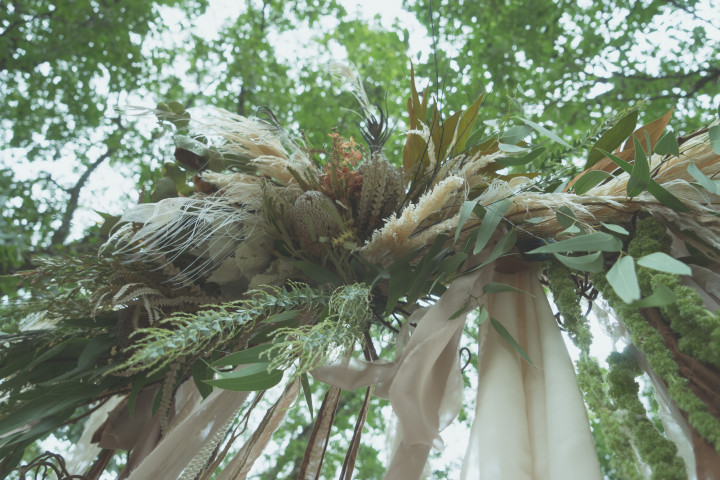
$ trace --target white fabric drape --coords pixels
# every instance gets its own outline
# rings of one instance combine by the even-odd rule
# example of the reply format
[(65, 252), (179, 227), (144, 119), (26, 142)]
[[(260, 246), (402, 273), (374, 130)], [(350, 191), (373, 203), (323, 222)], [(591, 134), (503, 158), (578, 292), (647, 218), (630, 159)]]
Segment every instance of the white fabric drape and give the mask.
[[(385, 391), (399, 420), (398, 429), (402, 440), (393, 457), (385, 478), (393, 480), (412, 480), (420, 478), (431, 447), (442, 447), (439, 432), (455, 418), (460, 408), (462, 382), (458, 361), (458, 345), (467, 314), (478, 306), (473, 297), (485, 303), (491, 316), (504, 325), (532, 359), (534, 367), (527, 364), (506, 340), (501, 338), (488, 322), (482, 326), (479, 347), (479, 376), (476, 415), (462, 471), (463, 479), (601, 479), (600, 470), (584, 405), (571, 362), (541, 285), (530, 269), (511, 275), (496, 274), (491, 266), (455, 280), (435, 305), (416, 311), (406, 323), (418, 323), (399, 357), (392, 363), (372, 363), (355, 360), (346, 366), (336, 365), (316, 369), (312, 374), (319, 380), (350, 390), (380, 382), (376, 391), (379, 396)], [(490, 281), (506, 283), (530, 293), (505, 293), (482, 296), (482, 289)]]
[(478, 388), (475, 417), (463, 466), (461, 479), (502, 479), (527, 480), (598, 479), (602, 478), (581, 393), (577, 385), (575, 372), (542, 287), (532, 270), (510, 275), (496, 274), (494, 281), (511, 285), (529, 293), (508, 292), (490, 295), (485, 302), (490, 315), (503, 325), (518, 342), (534, 363), (531, 367), (492, 327), (485, 325), (487, 336), (478, 355)]

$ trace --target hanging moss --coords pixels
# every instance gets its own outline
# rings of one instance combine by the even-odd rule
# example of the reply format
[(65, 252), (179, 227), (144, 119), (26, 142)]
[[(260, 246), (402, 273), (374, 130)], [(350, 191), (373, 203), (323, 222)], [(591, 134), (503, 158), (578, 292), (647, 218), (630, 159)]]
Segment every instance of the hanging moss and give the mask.
[(564, 327), (575, 345), (584, 353), (588, 353), (592, 342), (592, 335), (587, 324), (587, 319), (583, 316), (575, 284), (568, 269), (559, 262), (552, 262), (547, 269), (547, 274), (549, 282), (549, 286), (555, 302), (564, 321)]
[[(678, 345), (681, 351), (700, 361), (720, 367), (720, 312), (712, 313), (704, 308), (702, 298), (693, 288), (682, 285), (679, 275), (663, 273), (640, 266), (637, 273), (643, 295), (649, 295), (660, 283), (671, 289), (678, 299), (675, 303), (660, 308), (663, 318), (667, 320), (674, 331), (680, 334)], [(628, 251), (635, 259), (659, 251), (668, 252), (672, 239), (665, 233), (665, 227), (651, 216), (638, 222), (635, 236), (628, 246)]]
[(679, 374), (679, 369), (659, 332), (649, 324), (637, 309), (623, 302), (614, 292), (603, 275), (592, 275), (593, 284), (601, 293), (621, 319), (630, 333), (633, 344), (645, 355), (650, 366), (667, 384), (670, 395), (679, 408), (687, 412), (689, 423), (697, 430), (699, 434), (718, 449), (720, 442), (720, 422), (708, 412), (706, 405), (688, 388), (688, 381)]
[(634, 378), (642, 374), (642, 370), (633, 356), (631, 351), (631, 347), (627, 347), (624, 352), (612, 352), (608, 358), (608, 362), (611, 368), (608, 377), (610, 385), (609, 392), (622, 414), (623, 423), (632, 433), (635, 445), (638, 450), (643, 461), (652, 468), (652, 479), (677, 480), (686, 478), (686, 470), (683, 460), (677, 456), (677, 449), (673, 443), (661, 434), (647, 417), (645, 409), (639, 398), (639, 386)]

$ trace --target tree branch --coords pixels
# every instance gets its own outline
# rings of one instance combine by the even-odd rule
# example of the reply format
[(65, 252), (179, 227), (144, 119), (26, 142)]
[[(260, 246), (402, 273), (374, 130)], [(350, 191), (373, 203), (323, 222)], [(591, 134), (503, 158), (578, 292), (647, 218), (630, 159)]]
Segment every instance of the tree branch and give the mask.
[[(68, 201), (67, 207), (62, 217), (60, 226), (51, 239), (52, 246), (64, 244), (70, 233), (71, 222), (75, 212), (78, 207), (80, 192), (87, 182), (92, 173), (104, 162), (114, 154), (117, 148), (107, 147), (105, 152), (89, 165), (77, 181), (73, 187), (68, 190), (70, 197)], [(112, 121), (118, 125), (118, 130), (125, 130), (118, 117)]]

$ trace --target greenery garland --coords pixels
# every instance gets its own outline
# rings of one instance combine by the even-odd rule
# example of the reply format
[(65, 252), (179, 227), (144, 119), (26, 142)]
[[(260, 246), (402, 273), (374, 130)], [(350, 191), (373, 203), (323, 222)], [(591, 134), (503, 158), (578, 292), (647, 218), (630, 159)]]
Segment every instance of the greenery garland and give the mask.
[(639, 386), (634, 378), (644, 373), (632, 354), (632, 347), (627, 347), (624, 352), (612, 352), (608, 358), (610, 369), (607, 377), (610, 385), (609, 392), (621, 413), (623, 425), (631, 431), (635, 445), (642, 460), (652, 468), (652, 480), (680, 480), (685, 479), (687, 474), (683, 460), (677, 456), (677, 449), (673, 442), (661, 434), (654, 426), (647, 416), (645, 408), (639, 398)]
[[(687, 413), (690, 425), (694, 427), (702, 437), (712, 444), (720, 451), (720, 421), (708, 412), (707, 406), (688, 387), (688, 381), (680, 375), (678, 366), (667, 347), (661, 334), (649, 324), (637, 308), (622, 301), (610, 286), (603, 274), (593, 274), (591, 278), (595, 286), (622, 320), (629, 332), (633, 343), (646, 357), (650, 366), (667, 384), (670, 395), (679, 408)], [(644, 252), (652, 253), (669, 246), (669, 238), (656, 220), (649, 218), (638, 221), (634, 238), (627, 248), (634, 256)], [(652, 278), (660, 274), (645, 272)]]

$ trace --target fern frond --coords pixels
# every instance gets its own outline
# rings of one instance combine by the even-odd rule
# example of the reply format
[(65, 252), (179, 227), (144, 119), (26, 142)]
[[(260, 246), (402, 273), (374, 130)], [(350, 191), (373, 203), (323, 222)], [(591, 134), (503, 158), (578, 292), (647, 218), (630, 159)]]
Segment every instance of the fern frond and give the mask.
[(342, 358), (358, 341), (362, 341), (363, 334), (372, 319), (371, 306), (371, 292), (369, 286), (362, 284), (353, 284), (340, 287), (333, 292), (328, 305), (328, 315), (320, 322), (313, 325), (305, 325), (295, 328), (279, 328), (273, 334), (276, 344), (267, 351), (266, 355), (270, 360), (270, 370), (276, 369), (287, 370), (295, 361), (299, 361), (293, 376), (297, 377), (324, 363)]
[(253, 331), (258, 320), (286, 311), (297, 310), (308, 312), (318, 309), (327, 304), (331, 297), (331, 293), (302, 284), (290, 283), (286, 288), (271, 288), (254, 291), (248, 299), (207, 306), (197, 313), (176, 312), (153, 327), (137, 330), (135, 337), (140, 337), (133, 346), (134, 350), (129, 358), (110, 371), (117, 375), (132, 375), (139, 372), (148, 371), (148, 375), (152, 375), (172, 363), (184, 358), (205, 357), (215, 349), (230, 345)]

